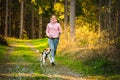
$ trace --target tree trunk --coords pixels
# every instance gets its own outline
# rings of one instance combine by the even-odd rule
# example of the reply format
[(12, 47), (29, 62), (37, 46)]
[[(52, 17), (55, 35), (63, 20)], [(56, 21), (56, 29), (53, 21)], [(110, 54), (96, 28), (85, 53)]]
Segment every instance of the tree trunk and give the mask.
[(32, 30), (31, 31), (32, 35), (32, 39), (34, 39), (34, 9), (32, 9)]
[(42, 15), (40, 15), (39, 20), (39, 38), (42, 38)]
[[(2, 32), (2, 30), (1, 32), (2, 28), (2, 11), (0, 11), (0, 27), (1, 31), (0, 29), (0, 36)], [(2, 10), (2, 0), (0, 0), (0, 5), (1, 3), (0, 7), (0, 10)]]
[(120, 38), (120, 8), (118, 11), (118, 35)]
[(67, 41), (68, 36), (67, 35), (67, 30), (68, 18), (68, 0), (65, 0), (64, 13), (65, 13), (64, 16), (64, 32), (65, 38)]
[(109, 43), (108, 43), (110, 46), (110, 40), (112, 36), (111, 33), (112, 26), (111, 13), (112, 2), (113, 1), (109, 0), (109, 23), (108, 21), (109, 25), (108, 27), (109, 35), (109, 41), (108, 39)]
[(109, 28), (111, 28), (111, 20), (112, 22), (111, 17), (111, 12), (112, 2), (113, 1), (109, 0)]
[(101, 18), (102, 20), (101, 16), (102, 18), (101, 13), (102, 15), (101, 10), (101, 0), (99, 0), (99, 23), (98, 34), (100, 38), (101, 28)]
[(7, 37), (8, 31), (8, 0), (6, 0), (6, 7), (5, 20), (5, 34), (4, 32), (5, 36), (6, 37)]
[(75, 37), (75, 6), (76, 0), (70, 0), (70, 39), (74, 41)]
[(11, 0), (9, 0), (9, 36), (11, 36), (11, 28), (12, 30), (11, 25)]
[(23, 32), (23, 16), (24, 4), (24, 0), (21, 0), (21, 8), (20, 21), (20, 33), (19, 38), (22, 38)]
[(116, 14), (116, 32), (118, 35), (118, 13), (119, 11), (117, 9)]

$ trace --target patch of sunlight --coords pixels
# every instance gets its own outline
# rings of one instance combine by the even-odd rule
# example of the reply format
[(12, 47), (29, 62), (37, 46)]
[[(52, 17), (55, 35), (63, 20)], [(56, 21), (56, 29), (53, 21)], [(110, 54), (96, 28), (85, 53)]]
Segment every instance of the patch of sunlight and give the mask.
[(11, 44), (11, 46), (16, 47), (28, 47), (33, 48), (45, 46), (48, 44), (46, 43), (41, 43), (37, 44), (28, 46), (24, 44)]
[(11, 46), (16, 47), (29, 47), (23, 44), (11, 44)]
[(30, 40), (21, 39), (13, 38), (12, 38), (8, 38), (8, 40), (15, 41), (22, 41), (25, 42)]
[(41, 47), (39, 46), (43, 47), (41, 46), (46, 46), (46, 43), (41, 43), (43, 44), (40, 44), (32, 46), (30, 47)]
[(46, 74), (32, 73), (5, 73), (7, 74), (3, 73), (0, 73), (0, 76), (13, 77), (40, 77), (38, 76), (43, 77), (56, 78), (60, 78), (68, 80), (80, 80), (78, 79), (83, 80), (87, 80), (81, 77), (73, 76), (59, 74)]
[[(30, 51), (14, 51), (14, 55), (13, 53), (12, 56), (18, 56), (31, 57), (38, 57), (40, 53), (35, 54), (37, 53), (36, 52)], [(18, 55), (18, 53), (19, 53), (19, 54)]]

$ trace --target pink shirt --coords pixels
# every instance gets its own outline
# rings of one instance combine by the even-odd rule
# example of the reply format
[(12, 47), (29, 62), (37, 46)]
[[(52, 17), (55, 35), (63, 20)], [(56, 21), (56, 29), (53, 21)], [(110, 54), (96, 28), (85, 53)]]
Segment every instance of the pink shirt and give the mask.
[[(51, 38), (52, 37), (52, 38), (59, 38), (60, 35), (61, 34), (62, 30), (61, 30), (61, 27), (59, 23), (55, 22), (53, 23), (52, 22), (48, 23), (47, 28), (46, 29), (46, 35)], [(50, 37), (50, 36), (52, 36)]]

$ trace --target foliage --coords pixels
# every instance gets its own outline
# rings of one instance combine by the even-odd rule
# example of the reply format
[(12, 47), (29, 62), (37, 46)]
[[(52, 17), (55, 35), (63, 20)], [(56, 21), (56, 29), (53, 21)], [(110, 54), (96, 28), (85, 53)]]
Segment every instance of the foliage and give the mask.
[[(97, 1), (95, 0), (84, 0), (84, 2), (83, 0), (81, 4), (82, 6), (82, 11), (84, 16), (87, 17), (87, 22), (89, 22), (99, 19), (97, 18), (98, 16), (98, 4), (99, 6), (98, 2), (99, 4), (98, 0)], [(89, 17), (89, 18), (88, 19), (88, 17)]]
[(68, 33), (67, 32), (68, 36), (67, 40), (64, 36), (64, 34), (61, 35), (60, 42), (58, 49), (58, 51), (59, 55), (57, 59), (61, 61), (60, 63), (68, 66), (76, 71), (81, 72), (84, 74), (95, 75), (110, 75), (119, 74), (119, 71), (118, 73), (120, 66), (120, 58), (119, 60), (120, 54), (120, 50), (116, 48), (116, 43), (119, 48), (119, 38), (116, 39), (112, 36), (116, 37), (116, 35), (113, 30), (105, 31), (107, 30), (102, 30), (100, 36), (99, 36), (97, 31), (98, 25), (98, 23), (96, 22), (89, 23), (84, 20), (84, 17), (81, 17), (77, 19), (76, 24), (76, 37), (75, 42), (70, 41), (69, 36), (69, 28), (67, 29)]
[[(81, 74), (82, 75), (95, 75), (95, 76), (99, 75), (103, 76), (106, 75), (110, 77), (112, 76), (110, 75), (120, 74), (119, 73), (118, 69), (114, 69), (112, 68), (114, 64), (115, 63), (104, 58), (99, 57), (101, 56), (90, 58), (92, 59), (88, 58), (87, 60), (83, 61), (80, 59), (75, 59), (75, 55), (70, 56), (69, 54), (70, 54), (69, 52), (66, 56), (66, 54), (61, 56), (61, 54), (58, 54), (60, 55), (56, 57), (58, 63), (59, 61), (59, 64), (67, 66), (73, 70)], [(120, 78), (119, 75), (118, 76), (118, 78)]]
[(64, 19), (64, 4), (60, 3), (55, 3), (54, 6), (54, 10), (56, 15), (59, 16), (58, 19)]
[(81, 26), (78, 28), (77, 27), (76, 34), (76, 38), (79, 44), (79, 46), (90, 46), (91, 47), (97, 45), (98, 35), (97, 33), (92, 30), (90, 30), (90, 25), (86, 23), (85, 25)]

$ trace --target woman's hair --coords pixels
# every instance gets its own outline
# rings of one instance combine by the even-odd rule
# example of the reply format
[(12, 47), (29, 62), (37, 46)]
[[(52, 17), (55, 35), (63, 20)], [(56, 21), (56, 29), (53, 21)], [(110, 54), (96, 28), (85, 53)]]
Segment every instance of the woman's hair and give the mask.
[(50, 19), (51, 18), (53, 17), (51, 16), (55, 16), (56, 18), (56, 15), (51, 15)]

